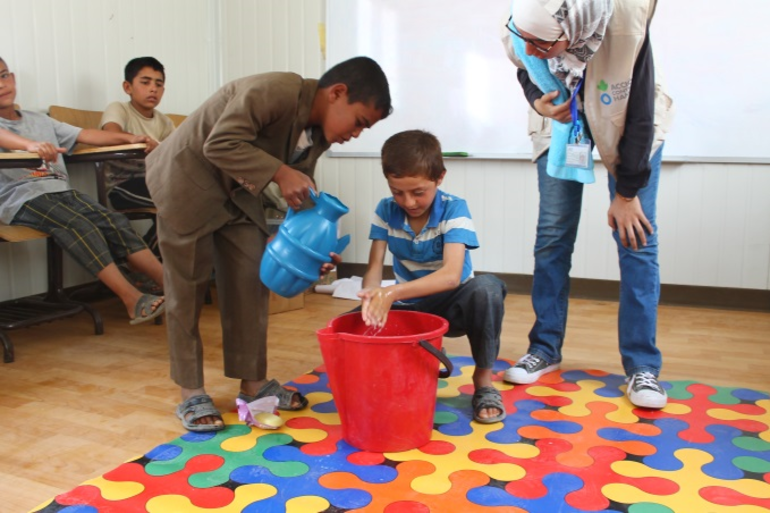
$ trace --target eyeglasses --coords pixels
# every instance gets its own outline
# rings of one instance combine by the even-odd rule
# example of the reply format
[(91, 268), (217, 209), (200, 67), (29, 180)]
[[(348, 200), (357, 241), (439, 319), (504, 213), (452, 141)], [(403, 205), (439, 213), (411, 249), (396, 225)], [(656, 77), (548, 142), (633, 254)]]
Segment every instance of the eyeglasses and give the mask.
[(533, 39), (527, 38), (518, 33), (518, 32), (513, 25), (512, 21), (512, 17), (509, 17), (506, 27), (510, 32), (542, 53), (546, 54), (551, 51), (556, 44), (562, 40), (561, 38), (566, 34), (562, 31), (561, 35), (555, 40), (545, 49), (540, 46), (549, 42), (537, 39)]

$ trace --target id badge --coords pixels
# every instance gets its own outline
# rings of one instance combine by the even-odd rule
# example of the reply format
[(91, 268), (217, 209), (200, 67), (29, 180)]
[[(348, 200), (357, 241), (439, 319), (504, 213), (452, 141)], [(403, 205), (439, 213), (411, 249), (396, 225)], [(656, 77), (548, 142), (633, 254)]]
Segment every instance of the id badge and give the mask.
[(590, 162), (591, 146), (590, 141), (585, 139), (579, 143), (567, 144), (566, 151), (566, 165), (569, 167), (589, 169)]

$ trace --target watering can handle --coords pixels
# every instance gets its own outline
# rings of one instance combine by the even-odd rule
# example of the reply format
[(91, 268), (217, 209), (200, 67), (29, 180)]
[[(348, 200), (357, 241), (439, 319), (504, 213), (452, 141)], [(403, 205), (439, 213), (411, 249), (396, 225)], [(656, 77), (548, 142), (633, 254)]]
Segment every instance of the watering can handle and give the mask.
[(422, 347), (430, 353), (435, 357), (444, 365), (445, 369), (439, 370), (439, 378), (445, 379), (449, 377), (453, 371), (453, 364), (446, 355), (442, 352), (438, 350), (432, 345), (425, 340), (420, 340), (419, 343), (421, 347)]
[[(307, 188), (309, 189), (310, 195), (314, 202), (316, 202), (318, 197), (318, 195), (312, 187)], [(285, 220), (289, 220), (294, 214), (294, 209), (290, 207), (289, 207), (286, 214), (285, 219)]]

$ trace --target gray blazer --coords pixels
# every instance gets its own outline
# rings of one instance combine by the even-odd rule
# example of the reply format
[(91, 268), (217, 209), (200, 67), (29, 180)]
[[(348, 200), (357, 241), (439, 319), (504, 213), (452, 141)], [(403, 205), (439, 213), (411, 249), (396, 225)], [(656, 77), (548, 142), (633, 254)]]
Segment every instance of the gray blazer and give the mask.
[[(146, 181), (153, 200), (163, 221), (180, 235), (190, 234), (210, 222), (223, 224), (232, 216), (227, 209), (239, 208), (264, 232), (269, 234), (260, 195), (281, 165), (288, 162), (307, 123), (318, 82), (292, 73), (275, 72), (246, 77), (226, 84), (199, 107), (165, 140), (146, 159)], [(316, 161), (330, 145), (324, 138), (320, 127), (314, 127), (312, 136), (314, 143), (305, 156), (291, 166), (313, 178)]]

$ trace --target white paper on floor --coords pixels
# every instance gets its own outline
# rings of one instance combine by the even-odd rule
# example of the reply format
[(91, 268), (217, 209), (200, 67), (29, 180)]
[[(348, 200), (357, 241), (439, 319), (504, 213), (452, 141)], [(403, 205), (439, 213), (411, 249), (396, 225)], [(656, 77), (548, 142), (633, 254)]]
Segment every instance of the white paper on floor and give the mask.
[[(357, 294), (362, 288), (362, 277), (354, 276), (350, 278), (344, 278), (336, 280), (330, 284), (326, 285), (316, 285), (315, 292), (319, 293), (330, 294), (335, 298), (339, 298), (360, 301)], [(382, 287), (390, 286), (395, 284), (395, 280), (383, 280), (381, 284)]]

